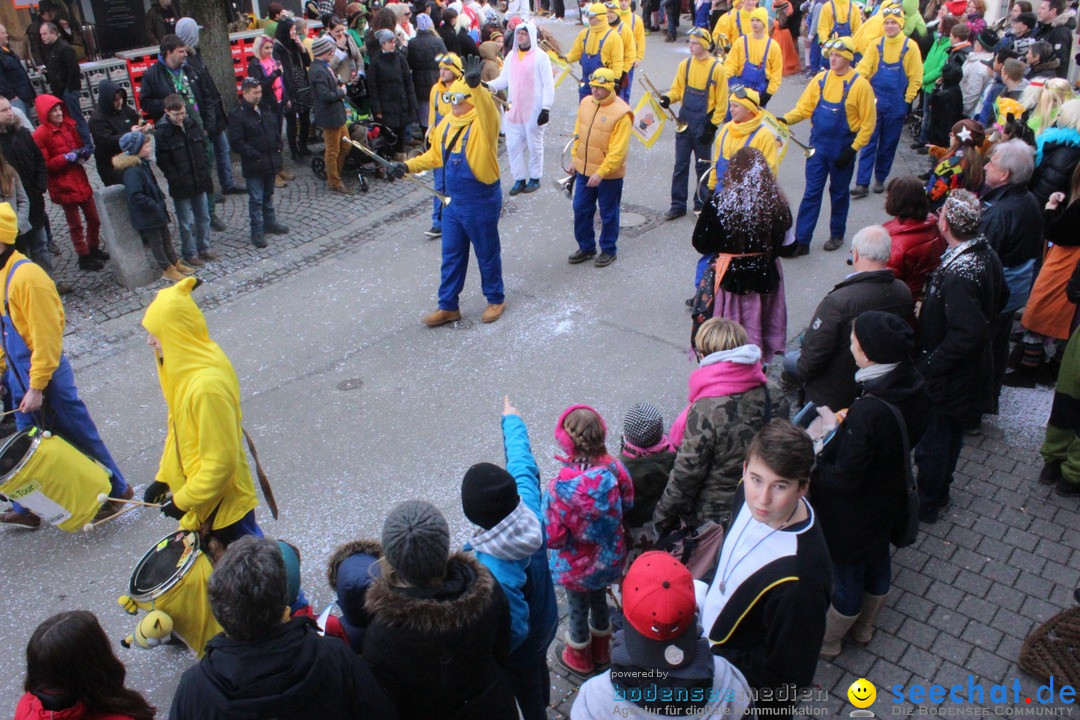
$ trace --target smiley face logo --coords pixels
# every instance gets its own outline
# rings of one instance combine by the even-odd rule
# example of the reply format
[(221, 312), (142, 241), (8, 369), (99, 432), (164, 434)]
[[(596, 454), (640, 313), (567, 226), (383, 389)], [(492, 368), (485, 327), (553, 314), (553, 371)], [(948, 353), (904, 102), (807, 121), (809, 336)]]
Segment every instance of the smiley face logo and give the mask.
[(876, 687), (870, 682), (864, 678), (860, 678), (849, 687), (847, 695), (851, 704), (857, 708), (864, 709), (872, 705), (876, 698)]

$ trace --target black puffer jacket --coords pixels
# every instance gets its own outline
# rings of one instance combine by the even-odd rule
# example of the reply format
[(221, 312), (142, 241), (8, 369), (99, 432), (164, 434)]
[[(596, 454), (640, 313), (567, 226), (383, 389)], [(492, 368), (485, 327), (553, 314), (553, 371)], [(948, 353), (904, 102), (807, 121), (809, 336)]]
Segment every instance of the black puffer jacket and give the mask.
[(0, 48), (0, 95), (11, 100), (18, 98), (22, 100), (28, 108), (33, 106), (33, 102), (36, 94), (31, 84), (26, 70), (20, 58), (8, 48)]
[(1036, 199), (1040, 207), (1044, 207), (1050, 196), (1055, 192), (1061, 192), (1069, 196), (1072, 173), (1080, 161), (1080, 132), (1071, 128), (1058, 128), (1054, 127), (1046, 130), (1037, 137), (1037, 147), (1036, 168), (1028, 187)]
[[(111, 80), (107, 79), (100, 82), (97, 108), (90, 118), (89, 125), (94, 144), (95, 163), (100, 176), (106, 186), (123, 184), (122, 174), (113, 167), (113, 158), (122, 151), (119, 145), (119, 138), (141, 122), (138, 113), (127, 104), (128, 91)], [(115, 108), (114, 101), (117, 94), (123, 95), (124, 101), (119, 111)]]
[(209, 193), (213, 191), (211, 172), (206, 153), (207, 135), (192, 118), (185, 117), (183, 129), (167, 119), (158, 124), (156, 132), (156, 162), (164, 174), (168, 183), (170, 196), (176, 199), (190, 199), (201, 193)]
[(460, 55), (460, 44), (458, 40), (458, 35), (453, 25), (443, 22), (436, 27), (438, 33), (448, 51)]
[(227, 118), (222, 97), (212, 76), (205, 66), (199, 50), (197, 48), (194, 54), (189, 52), (187, 59), (187, 66), (193, 70), (198, 83), (202, 99), (199, 105), (200, 114), (203, 120), (203, 127), (209, 134), (214, 135), (227, 130)]
[(60, 37), (51, 45), (43, 47), (45, 72), (52, 94), (62, 98), (63, 92), (73, 90), (77, 91), (81, 89), (82, 83), (80, 67), (74, 50), (69, 43)]
[(1023, 185), (1008, 184), (987, 190), (981, 197), (982, 217), (979, 232), (984, 235), (997, 255), (1002, 266), (1006, 268), (1016, 267), (1041, 256), (1043, 241), (1043, 207)]
[(15, 169), (27, 193), (30, 204), (29, 220), (33, 228), (43, 227), (47, 220), (44, 197), (47, 190), (48, 176), (44, 158), (30, 131), (16, 123), (12, 125), (0, 125), (0, 152)]
[[(172, 73), (159, 58), (144, 74), (140, 83), (139, 102), (142, 113), (157, 124), (164, 114), (164, 98), (177, 92), (172, 80)], [(194, 69), (186, 65), (181, 69), (187, 80), (188, 90), (189, 117), (192, 113), (190, 109), (191, 101), (201, 108), (206, 101), (203, 95), (203, 87)]]
[(231, 147), (241, 158), (242, 175), (246, 178), (254, 178), (276, 173), (281, 170), (283, 142), (276, 116), (269, 112), (257, 112), (254, 107), (245, 101), (241, 101), (229, 116), (229, 130), (228, 139)]
[(410, 41), (407, 48), (407, 58), (415, 89), (415, 95), (418, 101), (428, 102), (432, 86), (438, 81), (439, 73), (439, 67), (435, 59), (438, 54), (447, 52), (447, 48), (441, 38), (432, 31), (417, 32), (417, 36)]
[(1000, 260), (984, 237), (980, 236), (946, 254), (940, 267), (931, 275), (919, 318), (920, 349), (917, 366), (923, 376), (933, 409), (962, 424), (977, 424), (982, 414), (990, 410), (993, 400), (991, 332), (993, 322), (1005, 306), (1008, 296)]
[(126, 191), (127, 205), (134, 230), (143, 231), (166, 227), (169, 223), (169, 216), (165, 197), (160, 188), (149, 164), (136, 156), (125, 153), (119, 153), (113, 159), (115, 169), (121, 176)]
[(413, 82), (407, 58), (401, 50), (390, 53), (380, 52), (371, 59), (367, 75), (369, 83), (369, 96), (372, 112), (378, 120), (392, 128), (402, 128), (415, 120), (417, 101)]
[(508, 659), (510, 636), (509, 606), (504, 593), (490, 572), (471, 556), (459, 552), (449, 559), (445, 581), (437, 588), (400, 588), (389, 585), (382, 577), (376, 579), (366, 593), (365, 608), (373, 618), (364, 635), (362, 656), (370, 663), (378, 681), (394, 703), (400, 717), (433, 720), (514, 720), (518, 717), (514, 698), (505, 670)]
[(817, 456), (811, 480), (811, 501), (820, 521), (832, 560), (835, 564), (851, 564), (871, 561), (887, 550), (894, 526), (905, 520), (906, 475), (904, 465), (910, 466), (910, 457), (904, 454), (902, 440), (895, 415), (885, 403), (894, 404), (904, 419), (910, 448), (914, 448), (925, 430), (929, 414), (929, 400), (920, 375), (909, 359), (885, 375), (862, 383), (860, 397), (856, 399), (836, 433)]
[(910, 290), (904, 282), (896, 278), (890, 269), (857, 273), (836, 285), (817, 307), (810, 325), (804, 333), (802, 348), (797, 367), (799, 376), (805, 384), (808, 398), (817, 405), (837, 410), (849, 407), (859, 393), (854, 378), (857, 367), (850, 351), (850, 336), (854, 319), (863, 312), (877, 310), (893, 313), (907, 319), (913, 317), (913, 302)]

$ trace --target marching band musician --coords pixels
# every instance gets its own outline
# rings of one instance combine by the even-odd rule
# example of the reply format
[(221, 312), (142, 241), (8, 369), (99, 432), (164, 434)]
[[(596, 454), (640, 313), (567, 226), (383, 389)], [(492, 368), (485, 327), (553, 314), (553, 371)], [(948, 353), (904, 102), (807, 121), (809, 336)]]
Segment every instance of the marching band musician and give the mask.
[(733, 3), (732, 9), (719, 18), (712, 31), (712, 36), (715, 44), (720, 45), (722, 40), (721, 36), (726, 36), (731, 43), (735, 42), (740, 36), (751, 32), (751, 13), (757, 8), (757, 0), (738, 0), (737, 4)]
[[(522, 22), (514, 31), (513, 46), (502, 67), (499, 77), (487, 84), (491, 91), (507, 90), (510, 106), (505, 115), (504, 131), (511, 172), (515, 182), (508, 193), (512, 196), (522, 193), (530, 193), (539, 189), (543, 166), (544, 125), (548, 123), (550, 108), (554, 100), (554, 81), (550, 57), (537, 47), (537, 31), (533, 22)], [(529, 159), (526, 165), (526, 151)]]
[[(595, 267), (605, 267), (616, 261), (621, 199), (633, 116), (630, 106), (615, 95), (615, 73), (607, 68), (599, 68), (589, 78), (591, 95), (580, 102), (575, 129), (576, 140), (573, 147), (574, 168), (577, 178), (574, 184), (574, 230), (579, 249), (568, 257), (569, 264), (578, 264), (593, 258)], [(594, 219), (598, 205), (601, 217), (600, 256), (596, 255)]]
[(822, 48), (822, 68), (827, 70), (830, 64), (824, 52), (824, 44), (832, 37), (849, 38), (857, 32), (862, 24), (862, 17), (861, 12), (855, 5), (854, 0), (828, 0), (822, 6), (819, 12), (818, 29), (818, 40)]
[(807, 118), (811, 120), (810, 144), (817, 150), (806, 162), (804, 195), (798, 211), (796, 226), (797, 255), (807, 255), (820, 212), (825, 185), (828, 179), (831, 204), (830, 236), (823, 248), (828, 251), (837, 250), (843, 243), (850, 200), (849, 187), (858, 150), (865, 146), (873, 132), (876, 122), (875, 99), (870, 82), (852, 70), (853, 44), (850, 36), (828, 40), (823, 46), (829, 57), (830, 69), (819, 72), (809, 83), (793, 110), (778, 119), (786, 124), (795, 124)]
[(623, 56), (617, 88), (617, 95), (625, 101), (629, 102), (631, 74), (637, 60), (638, 52), (636, 46), (636, 40), (632, 27), (623, 21), (619, 0), (608, 0), (604, 3), (607, 10), (607, 17), (610, 28), (618, 31), (623, 46)]
[(726, 109), (725, 102), (728, 90), (728, 82), (722, 61), (712, 55), (714, 44), (707, 30), (702, 28), (693, 28), (689, 33), (688, 41), (691, 57), (682, 61), (677, 68), (671, 90), (658, 101), (666, 109), (674, 102), (681, 102), (678, 118), (689, 126), (684, 132), (676, 134), (675, 159), (671, 189), (671, 204), (664, 220), (673, 220), (685, 215), (687, 211), (687, 185), (691, 154), (694, 154), (696, 170), (692, 179), (695, 188), (694, 211), (700, 211), (701, 202), (696, 192), (697, 179), (708, 167), (711, 160), (710, 147), (715, 137), (718, 125), (722, 123)]
[[(0, 308), (3, 354), (6, 370), (3, 383), (11, 397), (17, 429), (22, 430), (36, 424), (53, 432), (108, 469), (110, 473), (111, 497), (129, 499), (134, 495), (101, 438), (88, 410), (78, 395), (71, 366), (63, 352), (65, 318), (64, 309), (54, 283), (41, 268), (15, 249), (15, 240), (18, 233), (18, 218), (10, 203), (0, 203), (0, 264), (3, 281), (3, 304)], [(0, 522), (34, 528), (40, 526), (41, 518), (14, 502), (13, 509), (0, 515)], [(106, 502), (99, 517), (115, 512), (116, 508)]]
[(715, 159), (714, 172), (709, 175), (708, 188), (714, 191), (721, 187), (728, 164), (736, 152), (744, 147), (752, 147), (758, 149), (764, 157), (774, 177), (778, 176), (779, 150), (774, 134), (767, 128), (763, 127), (764, 111), (754, 90), (745, 88), (736, 88), (729, 97), (728, 107), (731, 118), (720, 130), (712, 153)]
[(251, 472), (242, 444), (243, 433), (239, 383), (234, 368), (222, 349), (210, 338), (205, 318), (190, 294), (198, 281), (191, 277), (159, 292), (144, 314), (142, 324), (148, 333), (147, 344), (153, 349), (161, 388), (167, 405), (167, 434), (156, 477), (143, 493), (145, 502), (164, 503), (161, 514), (179, 521), (182, 530), (200, 530), (209, 524), (211, 537), (226, 546), (246, 535), (264, 537), (253, 512), (258, 503)]
[(483, 323), (498, 321), (505, 309), (498, 221), (502, 206), (502, 196), (497, 151), (499, 131), (499, 113), (489, 91), (481, 87), (481, 60), (473, 55), (465, 61), (463, 76), (453, 82), (443, 99), (451, 105), (451, 113), (431, 132), (431, 145), (425, 153), (406, 162), (394, 162), (387, 174), (393, 179), (400, 179), (407, 173), (415, 173), (440, 167), (444, 169), (444, 185), (453, 191), (453, 202), (444, 208), (442, 219), (442, 265), (437, 309), (422, 318), (425, 325), (435, 327), (460, 320), (458, 299), (467, 274), (470, 242), (475, 250), (481, 277), (481, 286), (488, 303), (481, 317)]
[(606, 5), (598, 1), (589, 5), (584, 12), (589, 26), (580, 32), (566, 58), (570, 63), (580, 61), (583, 82), (579, 90), (579, 99), (584, 100), (590, 96), (589, 79), (599, 67), (610, 69), (619, 82), (623, 71), (623, 56), (624, 52), (620, 32), (609, 25)]
[[(428, 105), (428, 121), (429, 135), (451, 111), (451, 105), (442, 99), (452, 83), (462, 75), (462, 65), (460, 57), (455, 52), (436, 55), (439, 71), (439, 78), (432, 87)], [(441, 237), (442, 215), (443, 205), (439, 197), (433, 197), (432, 227), (424, 234), (431, 238)], [(443, 175), (443, 169), (441, 167), (433, 169), (434, 189), (445, 194), (445, 185)]]
[(782, 51), (778, 43), (773, 43), (767, 32), (769, 21), (767, 11), (760, 7), (753, 10), (750, 15), (751, 33), (733, 40), (732, 48), (725, 61), (725, 69), (732, 85), (740, 85), (755, 90), (760, 98), (760, 106), (765, 107), (780, 85), (783, 74), (783, 60)]
[(870, 80), (876, 100), (877, 123), (872, 135), (860, 154), (855, 188), (850, 192), (853, 198), (866, 197), (872, 174), (875, 178), (873, 188), (874, 193), (884, 193), (884, 183), (890, 173), (903, 126), (903, 121), (910, 111), (911, 103), (921, 88), (923, 80), (923, 65), (918, 45), (903, 34), (905, 15), (901, 6), (891, 5), (880, 10), (885, 36), (875, 43), (870, 45), (856, 69), (857, 74)]
[(629, 79), (627, 83), (626, 96), (622, 98), (628, 102), (633, 88), (634, 69), (644, 61), (646, 47), (645, 38), (645, 28), (643, 20), (632, 11), (632, 0), (619, 0), (619, 13), (624, 24), (631, 27), (636, 53), (636, 58), (631, 66)]

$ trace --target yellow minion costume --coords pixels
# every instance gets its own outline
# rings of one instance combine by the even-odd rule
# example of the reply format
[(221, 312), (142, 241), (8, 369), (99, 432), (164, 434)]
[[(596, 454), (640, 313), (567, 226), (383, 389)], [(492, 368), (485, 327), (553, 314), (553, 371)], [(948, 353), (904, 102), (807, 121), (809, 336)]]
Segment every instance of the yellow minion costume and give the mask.
[[(678, 119), (688, 124), (688, 130), (676, 134), (675, 159), (671, 189), (671, 205), (664, 219), (673, 220), (687, 213), (687, 185), (691, 155), (695, 156), (694, 188), (700, 175), (706, 171), (711, 160), (710, 149), (718, 126), (723, 122), (728, 91), (728, 79), (722, 61), (712, 55), (713, 41), (705, 28), (693, 28), (689, 34), (691, 57), (681, 61), (676, 70), (672, 87), (659, 101), (666, 108), (672, 103), (681, 102)], [(700, 210), (701, 200), (695, 191), (694, 210)]]
[[(14, 248), (19, 223), (10, 203), (0, 203), (0, 274), (3, 280), (3, 305), (0, 309), (0, 321), (5, 372), (4, 381), (15, 408), (21, 407), (25, 398), (32, 403), (36, 396), (41, 402), (31, 413), (15, 412), (16, 427), (20, 430), (37, 425), (58, 435), (89, 457), (102, 463), (111, 473), (111, 496), (130, 498), (132, 494), (118, 467), (104, 444), (86, 407), (78, 395), (71, 366), (63, 352), (65, 313), (54, 283), (41, 268)], [(41, 522), (16, 503), (11, 511), (0, 517), (0, 521), (36, 527)]]
[(887, 1), (881, 5), (880, 9), (867, 19), (852, 36), (856, 58), (862, 56), (870, 45), (884, 36), (883, 18), (882, 9), (895, 5), (899, 6), (898, 2)]
[[(442, 119), (451, 113), (451, 105), (442, 98), (454, 81), (444, 82), (441, 77), (441, 71), (445, 69), (452, 73), (454, 80), (461, 78), (463, 71), (462, 61), (456, 53), (445, 53), (435, 56), (440, 72), (440, 78), (433, 86), (429, 97), (428, 124), (428, 135), (434, 132), (435, 128), (441, 123)], [(432, 197), (432, 226), (425, 234), (429, 237), (439, 237), (441, 233), (443, 204), (437, 197)], [(441, 193), (446, 193), (442, 167), (433, 169), (434, 189)]]
[(767, 11), (759, 6), (750, 13), (751, 20), (761, 22), (761, 32), (753, 31), (733, 40), (732, 48), (725, 61), (725, 68), (732, 85), (739, 85), (755, 90), (759, 95), (763, 107), (779, 87), (783, 76), (783, 58), (780, 46), (774, 43), (768, 34), (769, 22)]
[(721, 36), (725, 36), (730, 44), (734, 44), (739, 37), (751, 32), (751, 21), (752, 10), (757, 8), (744, 9), (742, 2), (738, 8), (734, 8), (720, 17), (717, 21), (712, 31), (712, 36), (715, 43), (720, 44), (722, 40)]
[[(821, 8), (819, 12), (818, 29), (818, 42), (823, 45), (831, 37), (851, 37), (862, 26), (862, 18), (861, 11), (856, 5), (854, 0), (828, 0)], [(823, 64), (825, 56), (823, 52)]]
[(741, 122), (737, 122), (733, 119), (724, 125), (719, 132), (712, 154), (715, 159), (714, 172), (710, 174), (708, 186), (712, 191), (722, 186), (718, 180), (722, 180), (731, 159), (738, 150), (744, 147), (753, 147), (762, 152), (774, 177), (778, 174), (779, 155), (776, 139), (771, 131), (763, 127), (763, 113), (756, 91), (747, 89), (740, 93), (730, 95), (728, 102), (738, 104), (753, 113), (752, 117)]
[(171, 287), (161, 290), (145, 312), (141, 325), (160, 343), (160, 354), (155, 350), (156, 367), (168, 410), (166, 439), (155, 481), (167, 485), (173, 495), (163, 512), (172, 504), (180, 515), (180, 529), (199, 530), (209, 524), (212, 536), (226, 545), (244, 535), (263, 536), (253, 514), (257, 503), (252, 476), (242, 444), (242, 419), (239, 382), (230, 361), (218, 345), (210, 339), (205, 318), (191, 296), (197, 279), (187, 278)]
[(579, 89), (579, 98), (583, 100), (590, 95), (589, 79), (598, 68), (610, 68), (617, 80), (621, 78), (624, 66), (624, 50), (620, 32), (610, 26), (607, 20), (607, 8), (603, 3), (595, 2), (587, 7), (586, 11), (589, 27), (580, 32), (567, 56), (569, 63), (580, 61), (583, 84)]
[(911, 105), (923, 83), (923, 65), (918, 45), (904, 35), (905, 14), (902, 7), (894, 5), (882, 9), (877, 15), (883, 16), (884, 37), (869, 46), (856, 68), (856, 74), (869, 79), (876, 99), (877, 122), (872, 135), (861, 152), (853, 197), (866, 196), (872, 175), (875, 179), (874, 193), (884, 192), (884, 183), (890, 173), (903, 126)]
[(620, 70), (618, 72), (617, 93), (620, 98), (629, 102), (631, 74), (638, 56), (635, 37), (632, 28), (623, 21), (618, 0), (608, 0), (604, 3), (608, 13), (608, 19), (610, 27), (618, 31), (623, 49), (623, 57)]
[(619, 213), (633, 114), (629, 106), (615, 95), (615, 74), (608, 68), (598, 68), (590, 78), (591, 86), (597, 90), (581, 101), (577, 116), (573, 154), (576, 177), (573, 201), (575, 238), (580, 248), (567, 259), (572, 264), (578, 264), (596, 256), (594, 217), (599, 205), (602, 227), (599, 241), (601, 253), (594, 262), (599, 267), (610, 265), (616, 258), (619, 227)]
[(842, 246), (850, 200), (849, 185), (854, 169), (854, 160), (858, 150), (868, 142), (876, 124), (875, 97), (869, 82), (851, 69), (854, 50), (851, 38), (843, 37), (827, 41), (822, 49), (837, 58), (835, 68), (818, 73), (807, 86), (795, 107), (781, 119), (790, 126), (807, 118), (811, 119), (810, 143), (817, 151), (806, 161), (805, 190), (796, 221), (796, 240), (799, 245), (798, 254), (807, 255), (819, 214), (826, 180), (830, 183), (831, 214), (830, 237), (824, 246), (826, 250), (834, 250)]
[(467, 273), (470, 242), (475, 252), (481, 275), (481, 288), (489, 304), (481, 318), (485, 323), (497, 320), (503, 312), (504, 294), (498, 221), (502, 205), (502, 198), (497, 151), (500, 121), (498, 111), (488, 91), (480, 87), (480, 70), (478, 58), (470, 58), (463, 76), (452, 84), (443, 99), (457, 107), (433, 129), (430, 148), (423, 154), (404, 163), (410, 173), (439, 168), (443, 168), (445, 185), (452, 196), (452, 203), (443, 209), (441, 282), (438, 293), (438, 309), (424, 318), (424, 323), (432, 327), (460, 320), (458, 299)]
[[(634, 42), (635, 55), (630, 64), (629, 76), (625, 83), (625, 95), (619, 95), (629, 103), (632, 90), (636, 65), (644, 61), (646, 47), (645, 42), (645, 27), (642, 19), (632, 11), (630, 0), (619, 0), (619, 14), (623, 24), (631, 29)], [(628, 55), (624, 47), (624, 57)]]

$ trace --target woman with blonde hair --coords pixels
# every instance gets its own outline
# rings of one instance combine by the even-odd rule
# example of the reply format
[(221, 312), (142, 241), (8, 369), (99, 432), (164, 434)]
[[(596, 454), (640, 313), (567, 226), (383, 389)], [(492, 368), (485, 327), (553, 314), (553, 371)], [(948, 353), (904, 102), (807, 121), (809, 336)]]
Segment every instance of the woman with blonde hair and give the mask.
[(1036, 138), (1045, 130), (1053, 125), (1064, 103), (1075, 98), (1075, 94), (1068, 80), (1060, 78), (1047, 79), (1044, 85), (1040, 87), (1034, 84), (1027, 89), (1021, 99), (1023, 105), (1033, 108), (1027, 125), (1035, 134)]
[(768, 381), (762, 369), (760, 348), (748, 343), (746, 331), (738, 322), (715, 316), (702, 324), (695, 336), (695, 350), (700, 367), (691, 373), (689, 381), (688, 405), (672, 425), (668, 438), (678, 451), (670, 480), (654, 511), (653, 519), (661, 533), (682, 521), (689, 528), (699, 528), (709, 521), (724, 525), (729, 519), (736, 488), (741, 478), (747, 446), (760, 429), (774, 419), (788, 419), (789, 405), (782, 392)]

